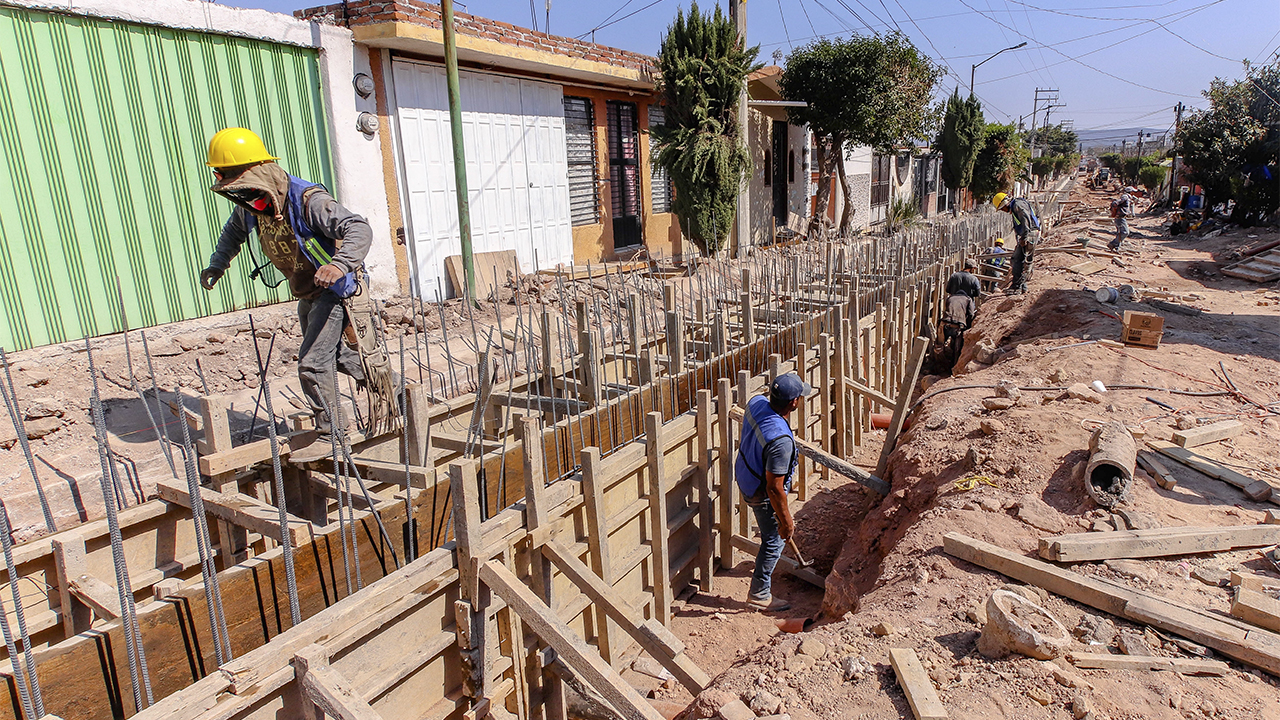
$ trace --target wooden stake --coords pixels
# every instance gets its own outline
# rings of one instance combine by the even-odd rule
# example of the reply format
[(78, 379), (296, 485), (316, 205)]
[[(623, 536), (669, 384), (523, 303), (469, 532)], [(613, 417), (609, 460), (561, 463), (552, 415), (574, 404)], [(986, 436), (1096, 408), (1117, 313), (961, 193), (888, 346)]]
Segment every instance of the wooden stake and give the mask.
[(671, 604), (669, 534), (667, 504), (667, 484), (663, 471), (665, 445), (664, 440), (663, 417), (661, 413), (649, 413), (646, 417), (647, 490), (649, 502), (650, 538), (655, 617), (663, 625), (669, 625), (671, 617)]
[[(604, 491), (599, 447), (588, 447), (581, 451), (580, 460), (587, 529), (587, 538), (592, 569), (606, 584), (612, 585), (612, 568), (608, 538), (608, 525), (603, 496)], [(614, 662), (613, 628), (603, 608), (596, 606), (594, 614), (594, 624), (597, 634), (597, 644), (601, 656), (608, 662)]]
[(696, 422), (698, 442), (698, 471), (697, 482), (698, 492), (699, 554), (698, 558), (699, 578), (699, 589), (703, 592), (712, 592), (714, 583), (713, 496), (712, 460), (715, 453), (712, 441), (712, 397), (710, 389), (699, 389), (696, 396)]
[(733, 435), (729, 413), (732, 402), (732, 382), (727, 378), (722, 378), (717, 381), (717, 420), (719, 435), (719, 472), (718, 476), (719, 498), (719, 561), (722, 568), (733, 568), (735, 564), (731, 539), (734, 531), (734, 512), (737, 505), (736, 488), (733, 466), (736, 455), (732, 441)]
[(889, 427), (886, 432), (886, 439), (880, 457), (875, 475), (884, 479), (887, 468), (888, 461), (903, 425), (912, 394), (922, 365), (925, 350), (928, 344), (927, 339), (918, 336), (914, 341), (908, 370), (899, 389), (896, 407)]

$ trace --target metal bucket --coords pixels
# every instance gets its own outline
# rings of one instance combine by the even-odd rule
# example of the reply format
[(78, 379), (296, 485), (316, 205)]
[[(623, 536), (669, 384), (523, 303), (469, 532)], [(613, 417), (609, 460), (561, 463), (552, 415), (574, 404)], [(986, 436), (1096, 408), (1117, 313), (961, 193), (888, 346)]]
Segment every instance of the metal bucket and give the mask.
[(1109, 287), (1100, 287), (1095, 293), (1095, 298), (1100, 302), (1111, 304), (1116, 303), (1119, 298), (1119, 292), (1117, 289)]

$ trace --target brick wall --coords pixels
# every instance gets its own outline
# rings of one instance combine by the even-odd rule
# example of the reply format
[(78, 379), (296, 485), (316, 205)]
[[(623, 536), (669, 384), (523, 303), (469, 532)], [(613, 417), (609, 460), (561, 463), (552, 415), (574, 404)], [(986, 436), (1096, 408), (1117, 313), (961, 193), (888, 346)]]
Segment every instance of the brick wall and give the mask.
[[(655, 59), (646, 55), (560, 36), (555, 36), (506, 23), (463, 13), (455, 13), (456, 30), (459, 34), (496, 41), (505, 44), (539, 50), (571, 58), (584, 59), (637, 70), (655, 71)], [(333, 4), (294, 11), (295, 17), (351, 27), (384, 22), (407, 22), (435, 28), (442, 27), (440, 6), (416, 0), (353, 0), (345, 4)]]

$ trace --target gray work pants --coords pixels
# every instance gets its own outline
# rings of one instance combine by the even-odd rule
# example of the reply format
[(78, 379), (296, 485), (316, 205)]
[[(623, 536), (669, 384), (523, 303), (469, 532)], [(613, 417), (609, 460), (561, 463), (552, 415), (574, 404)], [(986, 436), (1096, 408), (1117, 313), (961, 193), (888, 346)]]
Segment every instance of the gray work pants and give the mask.
[(363, 369), (358, 352), (347, 346), (342, 337), (346, 322), (346, 312), (341, 300), (331, 291), (326, 290), (315, 299), (303, 299), (299, 301), (298, 312), (303, 338), (299, 351), (298, 372), (302, 389), (314, 412), (316, 428), (322, 433), (330, 431), (330, 420), (325, 411), (325, 402), (336, 409), (338, 400), (334, 393), (335, 386), (334, 368), (353, 378), (362, 386), (365, 380)]

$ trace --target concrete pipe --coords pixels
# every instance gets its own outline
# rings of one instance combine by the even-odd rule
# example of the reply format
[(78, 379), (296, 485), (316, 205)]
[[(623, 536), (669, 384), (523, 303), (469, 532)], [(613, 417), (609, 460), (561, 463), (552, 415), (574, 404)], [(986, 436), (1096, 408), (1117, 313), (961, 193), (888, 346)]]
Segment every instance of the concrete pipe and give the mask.
[(1124, 424), (1113, 421), (1102, 426), (1093, 434), (1090, 445), (1091, 454), (1085, 473), (1085, 490), (1102, 507), (1111, 508), (1127, 500), (1131, 491), (1137, 453), (1136, 443), (1131, 433)]

